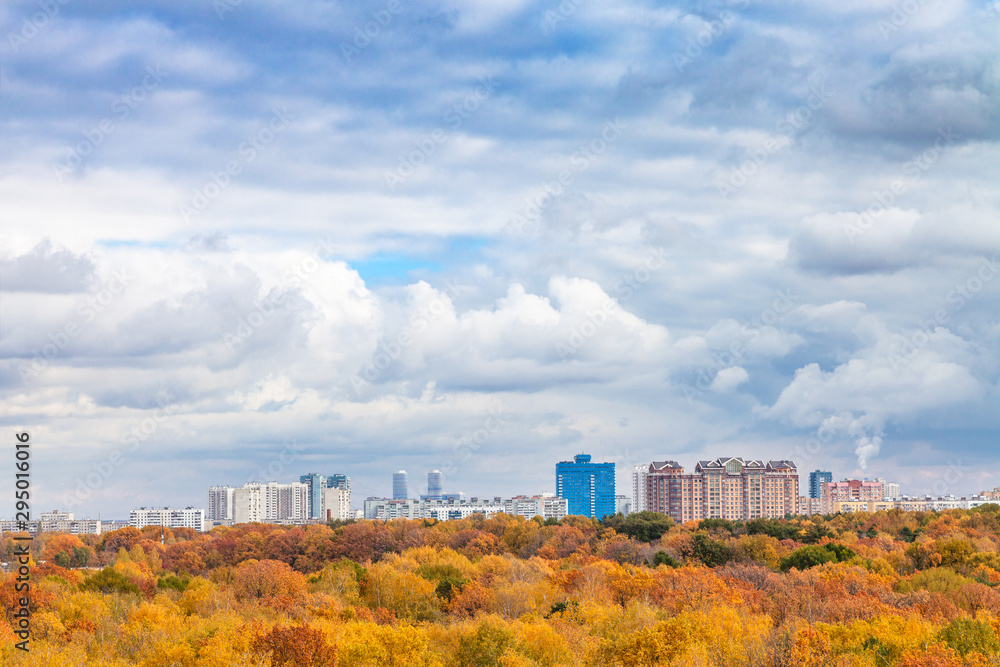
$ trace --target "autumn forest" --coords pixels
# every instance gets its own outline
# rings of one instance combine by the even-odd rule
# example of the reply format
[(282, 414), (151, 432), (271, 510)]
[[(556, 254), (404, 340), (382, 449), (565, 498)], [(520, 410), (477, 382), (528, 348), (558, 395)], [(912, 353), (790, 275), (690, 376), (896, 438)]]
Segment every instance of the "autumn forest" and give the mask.
[[(556, 522), (500, 516), (449, 521), (352, 522), (296, 527), (250, 524), (198, 533), (185, 529), (127, 528), (98, 536), (43, 533), (32, 539), (31, 651), (17, 651), (11, 617), (17, 605), (13, 574), (0, 575), (0, 600), (9, 621), (0, 628), (0, 662), (4, 665), (196, 667), (302, 665), (444, 667), (611, 665), (956, 667), (1000, 664), (1000, 506), (989, 505), (969, 511), (859, 514), (732, 522), (716, 519), (677, 525), (662, 515), (646, 513), (597, 521), (575, 516)], [(15, 560), (13, 535), (0, 536), (5, 562)]]

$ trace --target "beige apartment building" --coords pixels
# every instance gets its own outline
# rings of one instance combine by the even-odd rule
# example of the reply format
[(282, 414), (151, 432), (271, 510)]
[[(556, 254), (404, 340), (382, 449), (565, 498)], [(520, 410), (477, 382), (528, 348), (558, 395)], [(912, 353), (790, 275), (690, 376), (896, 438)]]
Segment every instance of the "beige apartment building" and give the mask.
[(715, 518), (734, 520), (750, 520), (760, 517), (776, 518), (797, 513), (799, 482), (797, 468), (793, 462), (786, 460), (775, 461), (747, 460), (736, 457), (724, 457), (713, 460), (697, 462), (693, 474), (685, 474), (684, 468), (675, 461), (651, 462), (645, 477), (646, 509), (668, 515), (678, 522)]

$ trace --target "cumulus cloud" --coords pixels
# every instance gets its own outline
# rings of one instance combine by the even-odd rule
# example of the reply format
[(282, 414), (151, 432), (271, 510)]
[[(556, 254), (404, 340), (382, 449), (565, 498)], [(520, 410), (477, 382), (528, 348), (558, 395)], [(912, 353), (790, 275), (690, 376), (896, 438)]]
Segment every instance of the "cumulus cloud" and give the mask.
[[(51, 464), (38, 470), (39, 501), (52, 505), (139, 424), (157, 424), (126, 464), (72, 510), (122, 516), (135, 504), (200, 504), (209, 483), (242, 483), (294, 441), (296, 459), (279, 476), (326, 469), (351, 473), (360, 496), (386, 493), (391, 470), (454, 467), (448, 483), (480, 496), (552, 490), (551, 463), (583, 450), (626, 466), (666, 457), (690, 460), (732, 452), (774, 458), (808, 429), (829, 439), (816, 465), (877, 467), (891, 460), (902, 430), (932, 458), (953, 447), (991, 458), (998, 382), (996, 289), (989, 267), (1000, 253), (995, 23), (967, 2), (925, 7), (883, 35), (895, 2), (827, 2), (778, 10), (764, 2), (650, 6), (642, 3), (408, 3), (366, 43), (356, 35), (386, 3), (241, 3), (220, 20), (209, 2), (149, 0), (125, 12), (92, 3), (71, 3), (5, 60), (0, 193), (6, 223), (0, 244), (0, 395), (9, 415), (52, 450)], [(456, 456), (455, 443), (481, 426), (492, 408), (510, 418), (468, 459)], [(17, 34), (39, 8), (32, 0), (13, 0), (0, 13), (0, 35)], [(123, 115), (115, 105), (159, 65), (168, 75)], [(53, 165), (82, 144), (88, 154), (74, 173), (57, 175)], [(263, 131), (275, 110), (287, 108), (292, 119), (282, 132)], [(180, 212), (198, 192), (206, 205), (187, 220)], [(723, 198), (717, 185), (738, 176), (741, 184)], [(464, 105), (486, 79), (493, 92)], [(392, 191), (385, 174), (407, 173)], [(618, 137), (602, 136), (609, 122), (623, 129)], [(976, 434), (953, 446), (953, 430)]]
[(720, 393), (727, 393), (749, 380), (749, 375), (745, 369), (737, 366), (720, 370), (713, 381), (710, 390)]
[(83, 254), (78, 255), (69, 250), (56, 248), (49, 239), (45, 238), (26, 253), (12, 256), (0, 260), (0, 286), (5, 291), (37, 292), (42, 293), (76, 293), (86, 291), (96, 280), (95, 267), (91, 259)]

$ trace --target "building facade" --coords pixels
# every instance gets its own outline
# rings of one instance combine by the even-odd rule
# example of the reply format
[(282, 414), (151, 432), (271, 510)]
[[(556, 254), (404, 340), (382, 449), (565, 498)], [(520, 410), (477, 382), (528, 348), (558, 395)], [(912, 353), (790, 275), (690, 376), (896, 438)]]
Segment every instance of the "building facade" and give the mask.
[(615, 513), (615, 463), (593, 463), (590, 455), (581, 454), (575, 456), (573, 461), (564, 461), (556, 464), (556, 495), (567, 500), (570, 514), (586, 516), (599, 519)]
[(0, 521), (0, 533), (11, 533), (26, 532), (33, 534), (40, 532), (56, 532), (74, 534), (93, 534), (98, 535), (102, 534), (102, 521), (90, 519), (75, 520), (73, 513), (54, 511), (41, 513), (38, 521), (25, 522), (11, 521)]
[(634, 466), (632, 473), (632, 495), (631, 512), (640, 512), (646, 510), (646, 478), (649, 468), (648, 464)]
[(401, 518), (412, 519), (432, 519), (444, 521), (466, 518), (475, 514), (481, 514), (489, 518), (496, 514), (508, 514), (531, 519), (537, 516), (542, 518), (560, 520), (568, 514), (568, 500), (548, 494), (543, 494), (536, 496), (518, 496), (508, 499), (497, 497), (489, 499), (481, 499), (403, 500), (383, 498), (367, 498), (364, 503), (364, 517), (370, 519), (384, 521)]
[(779, 518), (798, 512), (799, 488), (798, 472), (794, 463), (786, 460), (765, 461), (744, 459), (736, 457), (724, 457), (715, 460), (697, 462), (693, 474), (686, 474), (684, 468), (675, 461), (651, 462), (647, 472), (646, 506), (648, 510), (666, 514), (678, 522), (715, 518), (734, 520), (751, 520), (761, 517)]
[(884, 493), (882, 481), (875, 481), (850, 479), (839, 482), (823, 483), (822, 490), (821, 512), (825, 514), (835, 513), (834, 503), (846, 501), (882, 501)]
[(516, 496), (503, 502), (504, 512), (511, 515), (520, 516), (531, 519), (537, 516), (546, 519), (560, 520), (569, 514), (568, 503), (566, 499), (548, 493), (536, 496)]
[(207, 496), (206, 519), (211, 522), (218, 521), (229, 521), (233, 520), (234, 494), (234, 489), (230, 486), (213, 486), (208, 489)]
[[(310, 473), (300, 477), (299, 481), (308, 487), (308, 517), (312, 519), (328, 520), (328, 509), (332, 509), (333, 513), (339, 517), (344, 512), (339, 504), (343, 494), (328, 494), (327, 489), (335, 489), (347, 492), (348, 504), (350, 495), (350, 478), (344, 474), (324, 475), (316, 473)], [(326, 506), (324, 498), (328, 497), (337, 498), (337, 504), (331, 507)]]
[(427, 498), (433, 500), (441, 499), (443, 494), (443, 474), (438, 470), (433, 470), (428, 473), (427, 478)]
[(885, 478), (876, 478), (876, 481), (882, 483), (883, 500), (898, 500), (902, 498), (900, 485), (897, 483), (888, 482)]
[(810, 473), (809, 478), (809, 498), (818, 499), (822, 499), (822, 484), (832, 482), (833, 478), (832, 472), (816, 470)]
[(400, 470), (393, 474), (393, 494), (392, 498), (395, 500), (403, 500), (408, 499), (408, 482), (406, 470)]
[(205, 526), (205, 510), (188, 507), (184, 509), (163, 508), (159, 509), (149, 508), (141, 508), (130, 511), (129, 525), (138, 529), (148, 526), (161, 526), (169, 528), (190, 528), (200, 532), (204, 532)]
[(252, 482), (234, 490), (233, 511), (233, 523), (270, 522), (304, 522), (309, 519), (309, 486), (300, 482), (284, 483), (270, 482), (266, 483)]
[(321, 517), (324, 521), (339, 520), (346, 520), (354, 517), (351, 508), (351, 488), (327, 487), (323, 489), (322, 498), (323, 516)]
[(822, 500), (818, 498), (812, 498), (808, 496), (800, 496), (799, 499), (798, 513), (807, 516), (811, 516), (822, 513)]

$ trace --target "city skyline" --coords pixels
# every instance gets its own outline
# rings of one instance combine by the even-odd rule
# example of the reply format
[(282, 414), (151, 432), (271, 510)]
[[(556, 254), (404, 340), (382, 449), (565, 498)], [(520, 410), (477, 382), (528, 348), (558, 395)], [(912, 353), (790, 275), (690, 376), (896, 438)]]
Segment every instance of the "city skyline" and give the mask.
[[(350, 489), (354, 485), (350, 475), (338, 473), (327, 476), (314, 473), (296, 475), (290, 474), (280, 479), (256, 480), (246, 482), (242, 485), (257, 485), (301, 483), (305, 482), (310, 507), (313, 501), (311, 487), (306, 478), (316, 476), (324, 478), (332, 485)], [(615, 480), (627, 476), (624, 484), (615, 481), (616, 496), (628, 496), (633, 513), (639, 505), (648, 508), (644, 503), (636, 503), (636, 470), (642, 470), (644, 474), (651, 464), (656, 464), (655, 460), (624, 470), (619, 464), (614, 465)], [(955, 491), (953, 482), (941, 480), (939, 484), (925, 493), (915, 492), (902, 493), (898, 482), (890, 481), (888, 485), (896, 489), (895, 493), (911, 498), (934, 497), (944, 497), (971, 498), (989, 490), (989, 487), (963, 491)], [(199, 507), (202, 501), (187, 503), (183, 501), (173, 502), (168, 498), (163, 497), (146, 505), (131, 507), (121, 514), (99, 511), (93, 514), (70, 510), (69, 513), (74, 513), (88, 520), (96, 519), (100, 514), (107, 520), (120, 520), (135, 509), (179, 507)], [(798, 497), (812, 498), (812, 479), (817, 473), (830, 474), (832, 483), (838, 483), (850, 480), (861, 481), (877, 481), (884, 484), (888, 481), (883, 477), (853, 477), (849, 475), (838, 476), (834, 471), (802, 471), (797, 474), (799, 492)], [(407, 483), (409, 475), (404, 471), (392, 472), (392, 479), (386, 486), (389, 492), (365, 494), (353, 494), (350, 506), (352, 510), (363, 510), (365, 498), (395, 499), (395, 483), (397, 474), (404, 473)], [(481, 498), (508, 497), (520, 495), (526, 491), (522, 488), (515, 493), (507, 494), (483, 492), (448, 491), (443, 494), (445, 498), (459, 495), (471, 498)], [(403, 500), (433, 499), (422, 493), (408, 493)], [(228, 489), (231, 493), (236, 487), (225, 484), (208, 486), (211, 495), (211, 489)], [(212, 516), (212, 498), (205, 505), (206, 517)], [(438, 471), (429, 469), (426, 473), (429, 482), (434, 475), (444, 476)], [(65, 507), (52, 507), (45, 510), (57, 512), (66, 511)], [(534, 491), (536, 493), (555, 493), (550, 489), (541, 488)], [(725, 460), (730, 457), (717, 457), (717, 460)], [(589, 459), (597, 458), (590, 455), (583, 455)], [(952, 472), (958, 478), (958, 472)], [(700, 460), (699, 464), (708, 463)], [(593, 463), (604, 463), (602, 460)], [(201, 498), (205, 497), (203, 492)]]

